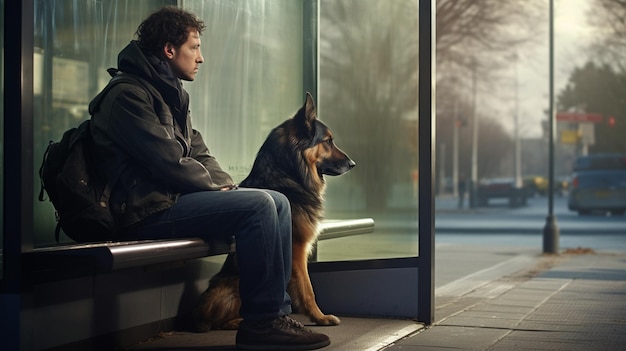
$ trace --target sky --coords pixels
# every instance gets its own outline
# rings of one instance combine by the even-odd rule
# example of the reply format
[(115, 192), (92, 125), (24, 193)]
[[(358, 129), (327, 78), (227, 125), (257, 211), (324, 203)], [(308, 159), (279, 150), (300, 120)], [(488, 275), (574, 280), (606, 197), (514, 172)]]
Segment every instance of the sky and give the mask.
[[(546, 23), (545, 40), (541, 43), (520, 54), (520, 58), (517, 76), (520, 124), (520, 131), (522, 138), (542, 136), (541, 121), (546, 118), (545, 112), (549, 106), (549, 49), (548, 27)], [(591, 33), (585, 18), (590, 0), (554, 0), (554, 10), (555, 14), (554, 27), (555, 34), (554, 45), (554, 55), (555, 99), (558, 94), (565, 86), (573, 69), (581, 66), (587, 61), (586, 48), (591, 37)], [(499, 113), (510, 116), (514, 115), (515, 108), (512, 102), (508, 106), (495, 107)], [(514, 123), (512, 116), (508, 121), (503, 118), (503, 123), (508, 130), (512, 130)]]
[(555, 0), (555, 51), (556, 83), (558, 88), (562, 88), (566, 83), (573, 68), (583, 65), (587, 60), (585, 53), (587, 44), (589, 45), (591, 38), (591, 30), (587, 24), (586, 15), (589, 5), (589, 0)]

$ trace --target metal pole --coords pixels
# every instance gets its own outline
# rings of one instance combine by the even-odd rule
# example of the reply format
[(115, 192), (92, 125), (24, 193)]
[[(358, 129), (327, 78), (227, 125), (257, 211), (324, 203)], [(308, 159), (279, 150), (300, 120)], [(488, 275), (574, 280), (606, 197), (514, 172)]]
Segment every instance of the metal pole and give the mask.
[(520, 134), (519, 111), (519, 81), (518, 66), (519, 58), (516, 52), (514, 57), (515, 63), (515, 108), (514, 123), (515, 129), (514, 134), (515, 138), (514, 157), (514, 177), (515, 185), (516, 189), (521, 191), (522, 186), (521, 163), (521, 145)]
[(4, 98), (3, 115), (3, 172), (2, 199), (3, 203), (2, 244), (2, 270), (0, 282), (0, 338), (4, 350), (34, 350), (33, 316), (32, 309), (33, 297), (31, 284), (28, 282), (23, 254), (33, 250), (33, 170), (33, 88), (34, 6), (32, 0), (2, 1), (4, 8), (3, 28), (4, 58), (2, 89)]
[(453, 166), (452, 183), (453, 195), (455, 198), (459, 196), (458, 190), (459, 170), (458, 164), (459, 132), (459, 125), (457, 114), (457, 99), (455, 98), (453, 109), (453, 161), (452, 159)]
[(445, 180), (446, 176), (445, 171), (446, 156), (447, 148), (445, 143), (440, 143), (440, 150), (437, 150), (437, 160), (439, 164), (439, 180), (438, 195), (442, 195), (446, 194), (446, 187)]
[(548, 118), (549, 132), (549, 163), (548, 168), (549, 172), (548, 181), (548, 214), (543, 232), (543, 253), (552, 254), (558, 254), (559, 250), (559, 231), (554, 213), (554, 151), (555, 129), (554, 89), (554, 0), (550, 0), (549, 5), (549, 114)]
[(434, 200), (435, 140), (435, 71), (435, 0), (419, 0), (419, 72), (418, 91), (419, 107), (419, 171), (418, 248), (419, 263), (418, 272), (418, 314), (417, 319), (427, 325), (431, 325), (434, 321), (434, 275), (435, 253), (434, 236), (435, 232), (434, 211)]
[(477, 187), (478, 175), (477, 171), (478, 147), (478, 131), (479, 129), (476, 104), (477, 102), (477, 97), (476, 69), (477, 63), (475, 58), (472, 58), (471, 67), (472, 65), (472, 94), (473, 92), (472, 101), (473, 99), (472, 108), (472, 147), (471, 168), (470, 199), (470, 207), (473, 208), (477, 206)]

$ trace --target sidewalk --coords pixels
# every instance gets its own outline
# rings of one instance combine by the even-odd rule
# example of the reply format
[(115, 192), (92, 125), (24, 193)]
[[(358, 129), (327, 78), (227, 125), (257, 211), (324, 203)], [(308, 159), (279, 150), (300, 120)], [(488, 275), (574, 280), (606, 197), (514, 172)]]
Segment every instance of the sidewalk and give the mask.
[(448, 298), (442, 295), (436, 298), (436, 321), (434, 325), (396, 342), (383, 349), (387, 351), (447, 350), (451, 349), (470, 350), (624, 350), (626, 343), (626, 254), (598, 254), (582, 252), (574, 252), (557, 256), (542, 256), (531, 270), (496, 280), (476, 290), (458, 298)]
[[(435, 323), (427, 328), (410, 320), (397, 320), (342, 317), (342, 324), (334, 327), (309, 326), (314, 330), (329, 334), (332, 342), (324, 351), (357, 351), (480, 350), (624, 350), (626, 343), (626, 252), (609, 254), (588, 252), (581, 250), (554, 256), (535, 255), (532, 260), (520, 262), (519, 269), (492, 279), (487, 279), (483, 276), (473, 276), (473, 282), (480, 280), (474, 289), (459, 289), (449, 286), (443, 286), (435, 290)], [(234, 350), (235, 331), (212, 331), (198, 334), (180, 332), (168, 333), (157, 339), (131, 347), (132, 350)], [(304, 323), (308, 323), (302, 316), (297, 316)]]
[[(568, 216), (569, 221), (561, 220), (559, 224), (561, 231), (593, 233), (582, 245), (594, 246), (604, 240), (602, 250), (595, 253), (584, 250), (566, 251), (559, 255), (542, 255), (536, 244), (530, 247), (523, 245), (519, 235), (508, 235), (493, 243), (497, 236), (489, 237), (490, 246), (485, 246), (483, 241), (466, 245), (464, 241), (446, 241), (447, 236), (440, 236), (437, 246), (436, 281), (440, 283), (435, 290), (435, 321), (428, 329), (416, 321), (340, 316), (342, 322), (339, 326), (325, 327), (312, 325), (303, 315), (294, 316), (315, 331), (328, 334), (331, 339), (331, 345), (321, 350), (328, 351), (508, 350), (626, 350), (626, 251), (622, 240), (626, 240), (624, 223), (619, 217), (590, 223), (582, 222), (574, 216)], [(453, 198), (437, 198), (437, 232), (466, 233), (473, 229), (482, 234), (491, 233), (485, 222), (498, 228), (497, 233), (522, 232), (534, 222), (543, 223), (545, 219), (544, 209), (531, 206), (519, 209), (494, 206), (474, 210), (457, 208)], [(235, 350), (235, 331), (216, 330), (205, 333), (172, 332), (150, 341), (132, 346), (130, 350)], [(510, 211), (524, 219), (515, 218), (515, 229), (502, 228)], [(400, 220), (377, 221), (377, 227), (407, 226)], [(570, 247), (579, 247), (582, 236), (574, 235)], [(524, 238), (541, 241), (539, 236), (523, 235)], [(601, 233), (611, 233), (611, 240), (601, 238)], [(564, 211), (564, 199), (560, 199), (560, 211)], [(541, 233), (540, 229), (532, 229), (532, 233)]]

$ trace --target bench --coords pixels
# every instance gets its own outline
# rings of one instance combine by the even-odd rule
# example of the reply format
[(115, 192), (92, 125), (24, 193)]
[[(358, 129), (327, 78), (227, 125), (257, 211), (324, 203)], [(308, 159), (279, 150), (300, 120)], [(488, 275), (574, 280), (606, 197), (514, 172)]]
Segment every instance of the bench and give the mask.
[[(155, 240), (127, 241), (85, 244), (73, 244), (39, 248), (25, 254), (25, 262), (28, 269), (34, 276), (52, 279), (59, 275), (70, 275), (108, 272), (126, 268), (139, 267), (193, 259), (229, 253), (234, 251), (235, 245), (232, 240), (217, 241), (208, 243), (198, 238)], [(333, 220), (325, 220), (320, 225), (320, 231), (319, 240), (323, 240), (367, 233), (374, 232), (374, 220), (370, 218), (361, 219)], [(317, 261), (317, 251), (315, 246), (310, 261)]]
[[(166, 240), (151, 240), (63, 245), (35, 249), (22, 255), (24, 259), (24, 290), (29, 297), (23, 309), (38, 337), (38, 344), (57, 349), (90, 349), (95, 345), (118, 346), (131, 345), (155, 336), (165, 330), (174, 330), (188, 322), (199, 295), (207, 287), (208, 277), (219, 269), (222, 257), (215, 256), (216, 260), (199, 258), (230, 253), (235, 249), (234, 243), (227, 240), (208, 243), (196, 238)], [(324, 240), (374, 231), (374, 222), (371, 218), (354, 220), (331, 220), (321, 223), (319, 240)]]

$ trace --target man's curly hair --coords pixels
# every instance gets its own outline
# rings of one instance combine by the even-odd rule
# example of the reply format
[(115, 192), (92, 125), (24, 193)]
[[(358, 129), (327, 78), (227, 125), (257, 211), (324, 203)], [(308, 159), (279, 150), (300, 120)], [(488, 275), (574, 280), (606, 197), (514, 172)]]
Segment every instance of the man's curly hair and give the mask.
[(159, 57), (162, 57), (162, 50), (166, 43), (172, 43), (176, 48), (187, 42), (189, 31), (197, 30), (200, 35), (206, 27), (205, 24), (193, 14), (177, 7), (172, 6), (164, 7), (153, 13), (140, 24), (135, 34), (141, 48)]

